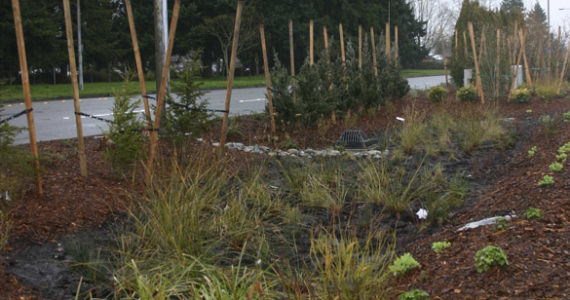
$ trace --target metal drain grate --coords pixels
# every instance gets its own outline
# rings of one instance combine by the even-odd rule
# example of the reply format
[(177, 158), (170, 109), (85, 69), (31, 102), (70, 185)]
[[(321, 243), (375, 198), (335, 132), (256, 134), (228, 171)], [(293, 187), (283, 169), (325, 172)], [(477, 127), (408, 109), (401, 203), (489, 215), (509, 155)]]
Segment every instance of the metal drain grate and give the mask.
[(376, 141), (373, 139), (369, 139), (363, 131), (359, 130), (347, 130), (342, 133), (341, 137), (336, 141), (336, 145), (341, 145), (348, 149), (366, 149)]

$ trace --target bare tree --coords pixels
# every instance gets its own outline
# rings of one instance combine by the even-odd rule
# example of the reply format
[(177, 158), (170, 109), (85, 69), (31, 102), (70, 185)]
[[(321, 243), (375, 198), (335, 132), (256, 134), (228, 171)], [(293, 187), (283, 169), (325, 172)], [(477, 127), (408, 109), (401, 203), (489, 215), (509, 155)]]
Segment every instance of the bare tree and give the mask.
[[(224, 62), (223, 69), (224, 74), (227, 76), (227, 71), (229, 68), (229, 58), (233, 37), (235, 18), (235, 14), (223, 14), (206, 20), (203, 26), (204, 32), (209, 35), (215, 37), (219, 44), (223, 57)], [(255, 12), (250, 8), (246, 8), (243, 12), (240, 29), (237, 52), (236, 54), (238, 57), (240, 52), (246, 51), (256, 46), (255, 42), (258, 38), (258, 34), (256, 30), (257, 26), (255, 19)]]
[(452, 36), (453, 34), (455, 23), (458, 17), (461, 6), (461, 0), (449, 0), (445, 1), (439, 0), (414, 0), (410, 3), (413, 5), (417, 18), (427, 23), (426, 24), (426, 36), (422, 39), (421, 44), (428, 49), (433, 50), (439, 50), (441, 47), (441, 37), (440, 28), (443, 28), (443, 34), (446, 36)]

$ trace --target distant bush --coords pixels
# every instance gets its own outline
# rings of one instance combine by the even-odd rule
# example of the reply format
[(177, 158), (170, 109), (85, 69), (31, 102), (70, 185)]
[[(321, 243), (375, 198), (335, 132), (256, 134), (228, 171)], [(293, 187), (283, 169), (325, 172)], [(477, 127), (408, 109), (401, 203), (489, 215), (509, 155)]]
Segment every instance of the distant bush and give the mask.
[(427, 95), (428, 99), (432, 102), (442, 102), (445, 98), (447, 95), (448, 90), (440, 86), (436, 86), (434, 87), (433, 87), (429, 90)]
[(512, 92), (511, 101), (515, 103), (529, 103), (531, 98), (531, 93), (530, 89), (522, 87), (519, 87)]
[(557, 92), (558, 86), (554, 83), (538, 83), (536, 87), (536, 92), (539, 98), (540, 99), (544, 101), (549, 101), (553, 99), (553, 98), (557, 96)]
[(462, 87), (457, 91), (456, 96), (457, 100), (461, 101), (462, 102), (472, 102), (477, 101), (477, 96), (475, 88), (473, 85), (470, 85), (466, 87)]

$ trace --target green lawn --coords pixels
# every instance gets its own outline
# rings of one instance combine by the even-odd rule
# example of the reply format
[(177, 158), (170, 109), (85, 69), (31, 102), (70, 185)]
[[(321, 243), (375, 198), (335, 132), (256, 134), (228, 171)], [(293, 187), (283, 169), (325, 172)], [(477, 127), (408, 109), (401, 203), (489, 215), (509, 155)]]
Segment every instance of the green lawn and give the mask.
[[(37, 84), (31, 86), (31, 94), (33, 100), (54, 99), (68, 99), (72, 98), (72, 91), (71, 84)], [(99, 82), (97, 83), (85, 83), (84, 90), (80, 92), (80, 97), (107, 96), (112, 95), (114, 91), (121, 89), (123, 84), (122, 82)], [(23, 99), (22, 93), (22, 89), (20, 85), (8, 86), (0, 87), (0, 102), (18, 101)], [(236, 77), (233, 83), (233, 87), (238, 88), (245, 87), (264, 86), (265, 82), (264, 76), (249, 76), (247, 77)], [(211, 78), (206, 78), (202, 80), (202, 89), (225, 89), (227, 85), (226, 77), (215, 77)], [(403, 70), (401, 74), (405, 77), (429, 76), (445, 74), (443, 70)], [(129, 93), (135, 94), (140, 92), (140, 87), (138, 82), (132, 82), (129, 89)], [(147, 81), (146, 86), (149, 93), (155, 93), (155, 81)]]

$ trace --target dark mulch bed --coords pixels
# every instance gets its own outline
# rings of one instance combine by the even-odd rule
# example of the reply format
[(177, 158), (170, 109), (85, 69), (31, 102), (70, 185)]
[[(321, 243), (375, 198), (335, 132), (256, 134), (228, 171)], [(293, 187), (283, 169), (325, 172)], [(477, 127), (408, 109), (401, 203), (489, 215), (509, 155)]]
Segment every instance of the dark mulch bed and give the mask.
[[(511, 298), (553, 298), (568, 299), (570, 295), (569, 225), (567, 216), (570, 206), (570, 173), (567, 168), (556, 176), (556, 183), (553, 187), (539, 188), (536, 183), (546, 173), (558, 147), (570, 139), (570, 123), (558, 122), (559, 133), (551, 136), (546, 135), (540, 126), (525, 127), (527, 117), (535, 121), (542, 114), (562, 114), (570, 109), (570, 99), (557, 99), (549, 103), (535, 100), (529, 105), (503, 104), (498, 107), (502, 117), (515, 117), (522, 137), (513, 156), (506, 158), (490, 177), (493, 181), (478, 190), (475, 202), (454, 215), (442, 229), (415, 241), (402, 250), (410, 251), (421, 264), (421, 269), (398, 280), (395, 284), (396, 289), (420, 288), (430, 292), (432, 299)], [(89, 178), (82, 178), (79, 173), (74, 141), (56, 141), (40, 143), (41, 152), (56, 153), (64, 157), (44, 166), (44, 195), (40, 197), (34, 192), (32, 183), (25, 200), (13, 206), (10, 216), (14, 224), (11, 236), (10, 248), (15, 249), (52, 241), (66, 233), (102, 224), (127, 210), (130, 200), (128, 194), (144, 191), (142, 184), (120, 179), (113, 175), (102, 157), (102, 149), (98, 139), (86, 138)], [(478, 107), (479, 104), (452, 103), (434, 104), (422, 98), (418, 100), (395, 103), (393, 109), (382, 108), (378, 114), (360, 119), (357, 123), (348, 125), (341, 120), (334, 124), (323, 124), (319, 127), (290, 133), (300, 148), (329, 146), (346, 129), (357, 128), (372, 134), (390, 126), (398, 126), (395, 116), (402, 116), (406, 108), (413, 103), (416, 110), (428, 113), (443, 107), (460, 111)], [(466, 222), (501, 214), (513, 213), (519, 216), (531, 205), (542, 209), (544, 217), (533, 222), (518, 218), (512, 221), (509, 229), (497, 232), (492, 226), (456, 233), (455, 229)], [(232, 136), (229, 140), (276, 147), (286, 140), (285, 132), (280, 132), (277, 143), (268, 139), (269, 129), (266, 122), (258, 117), (242, 117), (240, 123), (241, 135)], [(476, 251), (488, 244), (498, 245), (506, 251), (511, 265), (480, 274), (475, 270), (473, 258)], [(39, 299), (36, 293), (19, 284), (13, 276), (4, 272), (0, 262), (0, 296), (4, 299)], [(437, 255), (430, 249), (432, 241), (449, 240), (453, 245)], [(228, 150), (225, 154), (235, 161), (243, 161), (245, 154)], [(540, 151), (530, 160), (525, 152), (533, 145), (537, 145)], [(215, 128), (204, 138), (215, 140), (219, 133), (219, 128)]]

